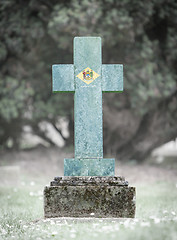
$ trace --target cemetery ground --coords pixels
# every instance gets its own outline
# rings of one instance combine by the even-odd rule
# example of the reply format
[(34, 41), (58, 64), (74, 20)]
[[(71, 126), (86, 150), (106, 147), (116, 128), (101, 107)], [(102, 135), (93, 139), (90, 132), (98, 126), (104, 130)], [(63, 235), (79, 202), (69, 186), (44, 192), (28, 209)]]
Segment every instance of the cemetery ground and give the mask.
[(43, 148), (36, 148), (38, 149), (18, 152), (0, 152), (0, 238), (1, 239), (59, 239), (63, 240), (74, 239), (80, 240), (95, 239), (154, 239), (158, 240), (169, 239), (177, 240), (177, 163), (176, 158), (157, 163), (153, 160), (138, 165), (134, 160), (126, 163), (117, 162), (116, 175), (123, 175), (128, 180), (130, 185), (136, 187), (136, 219), (93, 219), (94, 213), (91, 214), (91, 219), (50, 219), (43, 219), (43, 192), (44, 186), (49, 184), (53, 177), (63, 175), (63, 159), (67, 157), (71, 157), (71, 154), (54, 148), (49, 149)]

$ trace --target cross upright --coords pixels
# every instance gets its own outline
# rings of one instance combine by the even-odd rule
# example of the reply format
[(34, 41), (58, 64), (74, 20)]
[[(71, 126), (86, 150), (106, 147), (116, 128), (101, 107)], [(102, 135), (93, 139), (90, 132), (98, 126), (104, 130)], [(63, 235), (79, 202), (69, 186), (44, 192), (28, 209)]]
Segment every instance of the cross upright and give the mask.
[(75, 158), (71, 159), (64, 159), (64, 176), (114, 176), (115, 172), (115, 159), (107, 159), (103, 158), (103, 132), (102, 109), (102, 92), (123, 92), (123, 65), (119, 64), (102, 64), (101, 41), (101, 37), (74, 37), (74, 64), (61, 64), (52, 66), (53, 92), (74, 92), (74, 126), (75, 154)]

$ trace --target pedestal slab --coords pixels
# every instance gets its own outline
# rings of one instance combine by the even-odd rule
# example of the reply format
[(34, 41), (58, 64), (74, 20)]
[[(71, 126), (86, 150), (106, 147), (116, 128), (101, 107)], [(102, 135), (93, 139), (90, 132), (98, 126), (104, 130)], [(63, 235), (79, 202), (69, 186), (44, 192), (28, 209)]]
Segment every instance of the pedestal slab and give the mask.
[(98, 158), (76, 159), (72, 158), (74, 159), (64, 159), (64, 176), (114, 176), (115, 174), (115, 159)]
[(133, 218), (135, 215), (135, 187), (129, 187), (127, 181), (125, 181), (124, 177), (67, 177), (57, 177), (51, 182), (50, 186), (46, 186), (44, 190), (44, 213), (45, 217), (49, 218), (58, 217), (83, 217), (122, 218)]

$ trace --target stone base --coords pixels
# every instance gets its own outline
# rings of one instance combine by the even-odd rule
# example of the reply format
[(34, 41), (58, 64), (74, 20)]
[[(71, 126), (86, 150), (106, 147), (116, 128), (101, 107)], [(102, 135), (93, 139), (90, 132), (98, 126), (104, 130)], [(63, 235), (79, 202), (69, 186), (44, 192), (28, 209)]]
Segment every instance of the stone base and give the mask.
[(64, 159), (64, 176), (114, 176), (115, 174), (115, 159), (107, 159), (103, 158), (97, 159), (91, 158), (93, 159), (87, 158), (89, 159)]
[(128, 187), (128, 182), (122, 177), (57, 177), (52, 181), (50, 186), (46, 186), (44, 190), (44, 214), (46, 218), (63, 217), (82, 217), (123, 218), (133, 218), (135, 215), (135, 187)]

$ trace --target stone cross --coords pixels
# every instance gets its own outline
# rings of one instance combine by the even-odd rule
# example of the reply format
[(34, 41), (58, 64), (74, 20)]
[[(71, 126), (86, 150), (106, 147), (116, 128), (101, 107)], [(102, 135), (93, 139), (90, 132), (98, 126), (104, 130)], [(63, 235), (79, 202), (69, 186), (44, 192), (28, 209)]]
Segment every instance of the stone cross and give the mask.
[(102, 64), (101, 41), (101, 37), (74, 37), (74, 64), (68, 64), (52, 65), (53, 91), (56, 92), (74, 92), (74, 114), (75, 148), (75, 159), (64, 159), (64, 176), (114, 176), (115, 166), (115, 159), (107, 159), (103, 158), (103, 132), (102, 109), (102, 92), (123, 92), (123, 65), (117, 64)]

